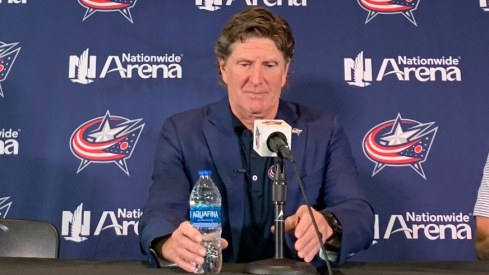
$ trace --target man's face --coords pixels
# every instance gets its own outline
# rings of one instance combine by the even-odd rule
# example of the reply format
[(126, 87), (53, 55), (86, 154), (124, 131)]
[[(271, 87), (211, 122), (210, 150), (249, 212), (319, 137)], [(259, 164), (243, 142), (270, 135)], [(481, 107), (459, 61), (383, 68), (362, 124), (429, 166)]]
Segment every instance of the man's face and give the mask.
[(279, 100), (282, 88), (285, 84), (289, 65), (289, 62), (284, 59), (283, 55), (277, 48), (272, 40), (267, 38), (249, 38), (242, 42), (238, 42), (234, 43), (231, 54), (225, 62), (219, 59), (220, 69), (223, 81), (227, 84), (229, 98), (231, 109), (238, 118), (250, 117), (259, 118), (274, 118), (278, 108)]

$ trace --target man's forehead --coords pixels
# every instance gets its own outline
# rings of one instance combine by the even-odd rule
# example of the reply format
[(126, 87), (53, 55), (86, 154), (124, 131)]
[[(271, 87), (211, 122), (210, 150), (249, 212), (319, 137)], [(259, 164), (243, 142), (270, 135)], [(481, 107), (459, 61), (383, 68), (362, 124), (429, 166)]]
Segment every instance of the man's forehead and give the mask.
[(272, 57), (275, 56), (283, 56), (283, 55), (272, 40), (267, 38), (248, 38), (242, 42), (238, 41), (233, 44), (231, 48), (231, 55), (238, 57), (243, 57), (257, 55), (264, 55)]

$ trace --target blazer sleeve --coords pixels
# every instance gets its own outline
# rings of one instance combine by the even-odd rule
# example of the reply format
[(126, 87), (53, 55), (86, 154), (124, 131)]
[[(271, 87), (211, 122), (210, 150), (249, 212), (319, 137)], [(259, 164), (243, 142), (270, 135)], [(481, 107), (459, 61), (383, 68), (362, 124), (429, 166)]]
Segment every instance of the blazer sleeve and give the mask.
[(147, 202), (143, 210), (143, 214), (139, 222), (140, 246), (143, 253), (148, 256), (151, 265), (155, 267), (159, 265), (154, 253), (150, 248), (152, 241), (157, 238), (171, 234), (183, 221), (188, 220), (189, 206), (189, 197), (191, 190), (191, 185), (185, 173), (183, 155), (179, 141), (177, 128), (171, 117), (164, 124), (158, 139), (154, 162), (154, 171), (152, 176), (153, 182), (150, 188)]
[(373, 241), (374, 231), (374, 216), (373, 209), (367, 201), (362, 187), (360, 183), (358, 174), (355, 163), (347, 137), (344, 131), (337, 120), (335, 115), (333, 121), (332, 133), (329, 141), (326, 159), (325, 192), (324, 202), (326, 207), (323, 211), (329, 211), (333, 213), (342, 226), (342, 233), (341, 246), (336, 260), (333, 264), (338, 265), (342, 263), (349, 257), (355, 253), (368, 248)]

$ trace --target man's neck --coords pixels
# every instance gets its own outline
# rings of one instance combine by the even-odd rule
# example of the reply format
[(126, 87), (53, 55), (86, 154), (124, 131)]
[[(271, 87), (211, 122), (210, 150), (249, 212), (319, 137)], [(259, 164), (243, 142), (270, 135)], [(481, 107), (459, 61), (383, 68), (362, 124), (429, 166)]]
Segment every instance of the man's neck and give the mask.
[(236, 118), (241, 121), (245, 127), (253, 132), (254, 128), (254, 121), (258, 119), (273, 119), (276, 117), (278, 109), (275, 109), (275, 110), (265, 115), (266, 114), (242, 114), (233, 110), (232, 111)]

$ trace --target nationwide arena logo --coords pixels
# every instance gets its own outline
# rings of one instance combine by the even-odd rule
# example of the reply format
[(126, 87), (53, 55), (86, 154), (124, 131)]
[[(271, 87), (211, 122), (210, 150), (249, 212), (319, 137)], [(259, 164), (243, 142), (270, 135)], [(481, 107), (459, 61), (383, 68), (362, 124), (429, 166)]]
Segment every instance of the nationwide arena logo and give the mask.
[(0, 0), (0, 4), (26, 4), (27, 2), (27, 0)]
[(18, 155), (19, 151), (19, 143), (17, 139), (21, 130), (21, 129), (16, 130), (16, 131), (11, 128), (9, 129), (1, 129), (0, 132), (0, 155)]
[(3, 91), (1, 85), (2, 82), (6, 80), (9, 72), (12, 67), (21, 48), (22, 47), (17, 47), (18, 43), (12, 43), (8, 44), (0, 41), (0, 97), (4, 97)]
[(65, 240), (73, 242), (82, 242), (87, 240), (90, 235), (97, 236), (101, 234), (103, 230), (113, 231), (114, 234), (118, 236), (128, 236), (131, 231), (133, 231), (135, 235), (139, 235), (138, 228), (139, 219), (143, 213), (140, 209), (129, 210), (125, 208), (119, 208), (115, 211), (103, 211), (102, 215), (98, 219), (97, 226), (92, 235), (90, 231), (90, 227), (92, 218), (91, 211), (83, 211), (83, 203), (81, 203), (75, 210), (74, 212), (68, 211), (62, 211), (62, 225), (61, 234)]
[(81, 5), (87, 9), (82, 21), (85, 20), (96, 12), (119, 12), (129, 21), (133, 23), (131, 14), (130, 9), (134, 7), (137, 1), (138, 0), (77, 0)]
[(480, 6), (483, 10), (484, 11), (489, 11), (489, 0), (479, 0), (480, 2)]
[[(182, 68), (180, 64), (183, 55), (168, 54), (162, 55), (152, 55), (124, 53), (121, 56), (111, 55), (107, 57), (101, 72), (97, 77), (102, 79), (106, 78), (109, 73), (118, 73), (119, 77), (125, 79), (129, 79), (137, 77), (144, 79), (155, 78), (171, 79), (176, 78), (182, 78)], [(97, 56), (89, 54), (89, 47), (79, 55), (71, 55), (69, 58), (69, 77), (72, 82), (82, 84), (89, 84), (94, 82), (97, 76)]]
[(70, 139), (70, 147), (72, 152), (81, 162), (77, 172), (78, 173), (92, 163), (114, 163), (129, 176), (126, 160), (130, 158), (137, 143), (145, 123), (141, 123), (141, 119), (130, 120), (126, 118), (118, 116), (111, 116), (108, 110), (104, 116), (96, 118), (82, 124), (74, 131)]
[[(257, 6), (260, 4), (270, 7), (277, 6), (307, 6), (307, 0), (245, 0), (247, 6)], [(195, 5), (200, 9), (210, 11), (215, 11), (221, 9), (222, 6), (231, 6), (235, 0), (195, 0)]]
[(396, 119), (384, 122), (374, 127), (365, 135), (362, 146), (364, 153), (375, 165), (372, 175), (372, 177), (387, 166), (398, 167), (409, 166), (425, 179), (426, 177), (421, 164), (426, 161), (432, 144), (436, 134), (438, 127), (434, 127), (434, 122), (426, 123), (421, 123), (417, 121), (408, 119), (403, 119), (399, 113)]
[(413, 13), (413, 11), (417, 9), (420, 0), (358, 0), (358, 2), (362, 8), (369, 12), (367, 17), (365, 23), (366, 24), (375, 17), (379, 14), (401, 14), (405, 16), (410, 22), (417, 26)]
[(4, 198), (0, 198), (0, 218), (6, 218), (7, 215), (9, 210), (10, 210), (11, 204), (12, 206), (12, 201), (8, 201), (10, 200), (10, 197), (2, 197)]
[(461, 212), (457, 213), (443, 214), (432, 214), (428, 212), (422, 213), (410, 212), (406, 212), (405, 215), (391, 215), (385, 228), (385, 223), (380, 223), (379, 215), (375, 215), (374, 232), (374, 239), (373, 244), (377, 243), (381, 240), (387, 240), (394, 236), (398, 235), (410, 240), (426, 239), (431, 241), (448, 239), (455, 240), (472, 240), (472, 230), (469, 224), (471, 218), (471, 214), (468, 215)]
[[(448, 82), (461, 81), (461, 71), (459, 67), (461, 57), (446, 56), (425, 58), (418, 56), (409, 57), (400, 54), (397, 58), (384, 58), (378, 71), (375, 81), (380, 82), (387, 78), (396, 79), (400, 81), (409, 81), (416, 80), (421, 82), (436, 81)], [(371, 85), (373, 81), (374, 71), (371, 58), (365, 58), (362, 50), (355, 59), (349, 58), (344, 58), (344, 71), (345, 81), (350, 85), (360, 87), (365, 87)]]

